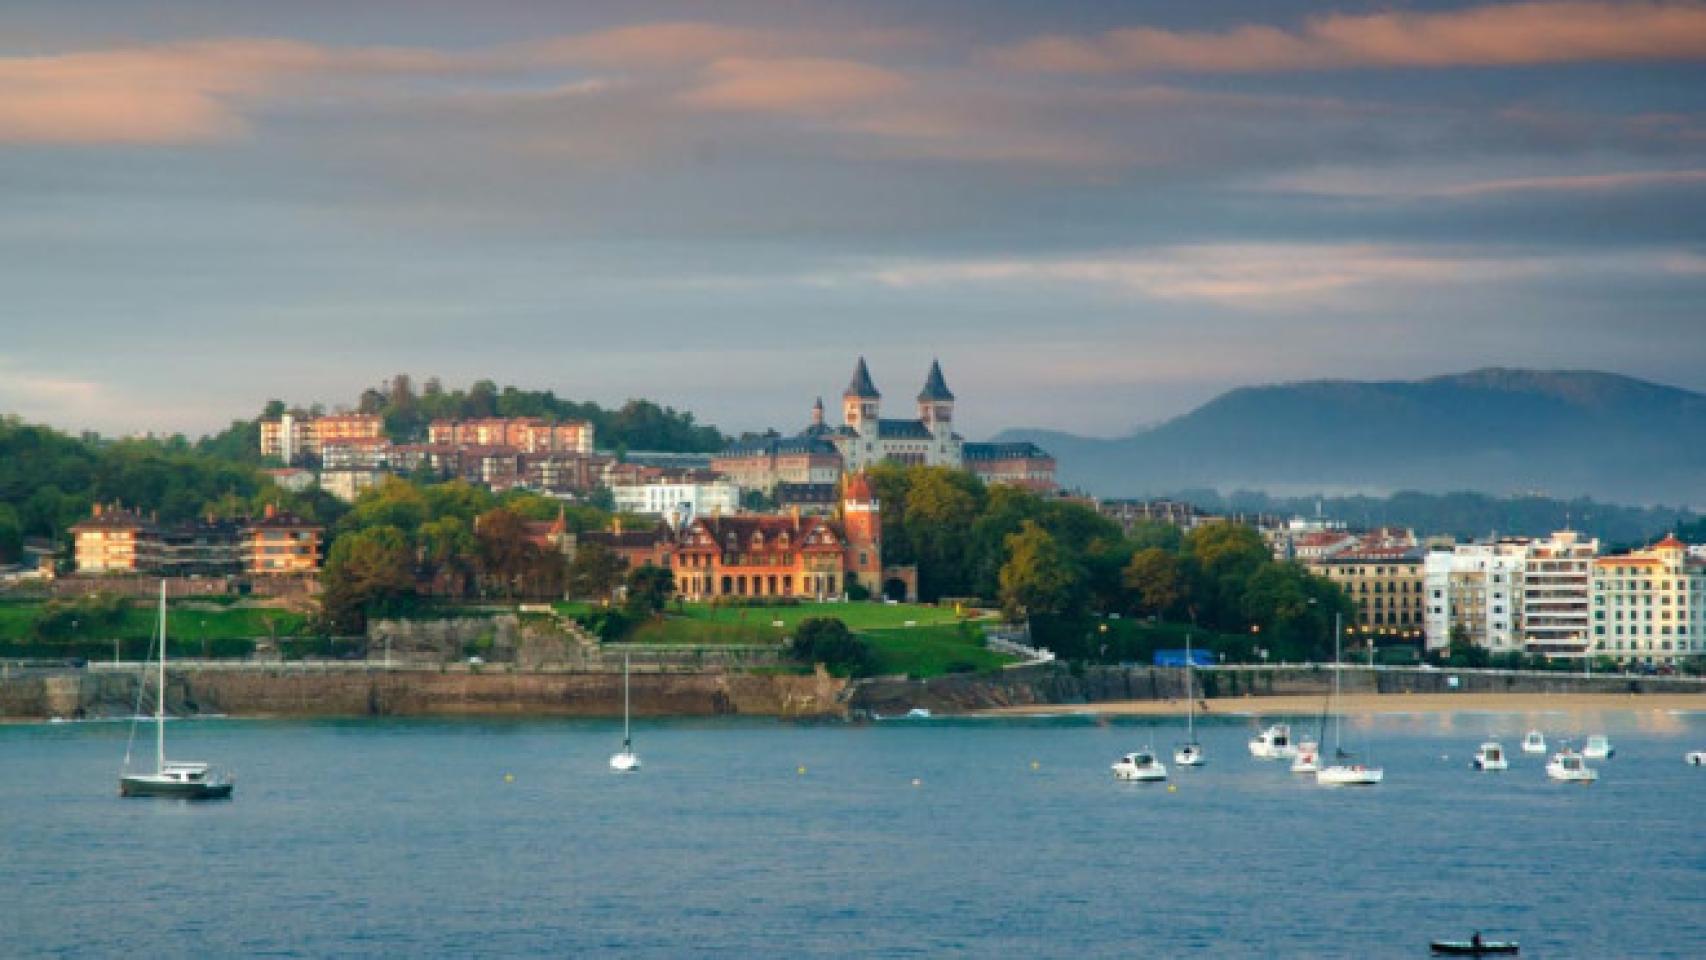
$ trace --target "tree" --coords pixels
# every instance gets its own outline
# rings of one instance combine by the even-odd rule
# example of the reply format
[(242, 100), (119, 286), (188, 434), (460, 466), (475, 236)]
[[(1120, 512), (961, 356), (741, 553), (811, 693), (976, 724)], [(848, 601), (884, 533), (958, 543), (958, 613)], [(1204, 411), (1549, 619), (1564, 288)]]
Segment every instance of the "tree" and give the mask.
[(589, 542), (578, 545), (568, 565), (568, 586), (570, 594), (576, 598), (608, 600), (621, 580), (625, 566), (623, 559), (601, 543)]
[(675, 590), (674, 576), (670, 569), (648, 563), (631, 570), (627, 577), (627, 592), (625, 611), (630, 617), (641, 618), (652, 616), (662, 612), (666, 607)]
[(1000, 600), (1004, 611), (1010, 620), (1017, 620), (1030, 614), (1060, 614), (1075, 608), (1083, 576), (1071, 558), (1054, 537), (1035, 522), (1026, 520), (1019, 532), (1007, 538), (1008, 559), (1000, 571)]
[(408, 541), (401, 530), (390, 526), (379, 526), (341, 536), (332, 544), (322, 575), (322, 607), (324, 616), (331, 628), (344, 634), (364, 631), (369, 616), (393, 612), (416, 593)]
[(1165, 617), (1178, 609), (1185, 597), (1188, 588), (1181, 558), (1173, 552), (1158, 548), (1147, 548), (1133, 554), (1123, 573), (1123, 582), (1135, 595), (1137, 611), (1159, 617)]
[(859, 675), (870, 672), (874, 665), (874, 657), (868, 644), (852, 633), (839, 618), (814, 618), (803, 619), (796, 628), (790, 649), (791, 655), (798, 661), (810, 664), (820, 663), (837, 676)]

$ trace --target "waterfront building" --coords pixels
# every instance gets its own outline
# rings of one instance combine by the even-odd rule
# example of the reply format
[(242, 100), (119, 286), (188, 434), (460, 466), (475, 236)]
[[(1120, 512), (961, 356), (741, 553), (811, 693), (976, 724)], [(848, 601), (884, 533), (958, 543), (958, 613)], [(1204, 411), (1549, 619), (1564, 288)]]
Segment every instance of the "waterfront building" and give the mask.
[(737, 484), (707, 471), (665, 473), (642, 482), (610, 485), (615, 510), (622, 512), (671, 518), (677, 526), (696, 517), (719, 513), (734, 514), (740, 511), (741, 490)]
[(1523, 571), (1521, 599), (1522, 636), (1525, 652), (1552, 657), (1581, 657), (1587, 652), (1590, 633), (1590, 592), (1592, 567), (1600, 549), (1598, 539), (1583, 539), (1577, 532), (1565, 530), (1529, 543)]
[(1434, 548), (1427, 553), (1424, 563), (1426, 598), (1425, 629), (1427, 650), (1444, 650), (1457, 635), (1496, 654), (1522, 651), (1521, 590), (1530, 541), (1525, 538)]
[(160, 561), (161, 544), (157, 525), (142, 513), (119, 506), (95, 503), (90, 517), (72, 526), (75, 567), (79, 573), (98, 574), (137, 573), (156, 569)]
[(1326, 577), (1342, 588), (1357, 606), (1356, 620), (1350, 626), (1365, 637), (1392, 642), (1418, 642), (1423, 638), (1424, 614), (1424, 551), (1414, 545), (1359, 545), (1305, 565), (1313, 572)]
[(1591, 582), (1592, 654), (1650, 666), (1675, 664), (1679, 659), (1706, 656), (1706, 561), (1690, 556), (1687, 545), (1670, 535), (1647, 549), (1598, 558), (1592, 564)]
[(320, 569), (323, 527), (269, 503), (261, 517), (243, 526), (241, 551), (242, 565), (245, 572), (254, 575), (312, 575)]

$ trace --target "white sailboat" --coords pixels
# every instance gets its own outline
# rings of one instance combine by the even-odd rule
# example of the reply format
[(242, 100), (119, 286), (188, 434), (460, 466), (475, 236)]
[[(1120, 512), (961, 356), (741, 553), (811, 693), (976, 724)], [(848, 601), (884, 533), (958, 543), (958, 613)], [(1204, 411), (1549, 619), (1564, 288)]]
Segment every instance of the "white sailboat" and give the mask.
[(624, 659), (624, 736), (621, 750), (610, 757), (609, 764), (611, 769), (617, 772), (634, 772), (640, 769), (640, 760), (632, 747), (630, 719), (629, 658), (625, 652)]
[[(157, 701), (155, 714), (156, 732), (156, 767), (153, 773), (129, 774), (130, 751), (128, 742), (120, 784), (120, 795), (124, 797), (159, 797), (198, 800), (230, 798), (235, 785), (230, 777), (212, 769), (208, 763), (199, 761), (171, 761), (166, 758), (165, 747), (166, 653), (166, 582), (161, 580), (158, 630), (160, 651), (158, 663)], [(136, 725), (133, 720), (132, 741)], [(145, 676), (141, 687), (147, 686)], [(139, 700), (144, 692), (139, 688)]]
[(1207, 762), (1201, 746), (1197, 741), (1194, 732), (1194, 706), (1195, 700), (1193, 679), (1194, 669), (1191, 646), (1191, 636), (1187, 632), (1185, 652), (1186, 650), (1185, 696), (1187, 703), (1187, 742), (1174, 751), (1175, 762), (1181, 766), (1199, 766)]
[(1377, 785), (1383, 781), (1383, 769), (1364, 764), (1351, 762), (1354, 758), (1343, 750), (1342, 737), (1342, 710), (1339, 703), (1342, 668), (1341, 647), (1341, 622), (1339, 616), (1335, 614), (1335, 657), (1332, 696), (1334, 711), (1334, 755), (1331, 762), (1320, 766), (1316, 771), (1317, 783), (1324, 785), (1357, 785), (1366, 786)]

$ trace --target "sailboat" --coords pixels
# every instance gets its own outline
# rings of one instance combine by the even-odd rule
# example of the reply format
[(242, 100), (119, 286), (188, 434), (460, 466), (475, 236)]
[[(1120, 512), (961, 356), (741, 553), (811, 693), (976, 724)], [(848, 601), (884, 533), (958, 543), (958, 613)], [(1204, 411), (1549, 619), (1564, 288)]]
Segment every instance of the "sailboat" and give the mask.
[[(171, 761), (166, 758), (165, 748), (166, 652), (166, 583), (162, 579), (159, 606), (159, 629), (158, 694), (155, 714), (157, 759), (155, 772), (149, 773), (129, 774), (130, 752), (128, 744), (124, 764), (125, 772), (120, 777), (120, 795), (124, 797), (161, 797), (195, 800), (225, 799), (230, 797), (234, 788), (232, 779), (212, 769), (208, 763), (199, 761)], [(132, 736), (134, 740), (135, 725), (133, 721)]]
[(1316, 772), (1317, 782), (1323, 785), (1377, 785), (1383, 781), (1383, 769), (1353, 762), (1353, 757), (1342, 749), (1342, 710), (1339, 703), (1342, 670), (1341, 645), (1342, 630), (1340, 617), (1335, 615), (1335, 657), (1332, 694), (1334, 713), (1334, 754), (1333, 763), (1321, 765)]
[(632, 748), (630, 719), (629, 656), (624, 654), (624, 734), (622, 747), (620, 751), (612, 755), (609, 762), (611, 769), (617, 772), (635, 772), (641, 767), (640, 760)]
[(1187, 701), (1187, 742), (1174, 751), (1175, 762), (1181, 766), (1200, 766), (1206, 762), (1203, 751), (1194, 734), (1194, 709), (1195, 699), (1193, 682), (1194, 664), (1191, 648), (1191, 636), (1187, 632), (1185, 652), (1185, 678), (1186, 684), (1185, 697)]

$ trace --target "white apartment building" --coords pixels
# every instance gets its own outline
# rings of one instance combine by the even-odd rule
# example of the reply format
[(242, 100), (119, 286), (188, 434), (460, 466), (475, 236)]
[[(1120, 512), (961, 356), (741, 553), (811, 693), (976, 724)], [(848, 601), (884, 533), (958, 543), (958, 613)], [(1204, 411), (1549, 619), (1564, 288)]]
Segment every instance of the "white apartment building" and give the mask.
[(1522, 576), (1521, 625), (1524, 648), (1527, 653), (1556, 657), (1580, 657), (1585, 655), (1589, 644), (1591, 620), (1590, 592), (1592, 568), (1599, 551), (1598, 539), (1583, 539), (1575, 531), (1560, 531), (1545, 539), (1529, 543)]
[(741, 488), (732, 481), (724, 479), (673, 480), (663, 479), (646, 483), (615, 485), (610, 487), (616, 511), (667, 517), (678, 528), (700, 516), (731, 515), (739, 513)]
[(1706, 561), (1692, 557), (1688, 547), (1674, 537), (1667, 537), (1647, 550), (1600, 558), (1592, 566), (1592, 634), (1594, 655), (1650, 665), (1673, 664), (1680, 658), (1706, 655)]
[(1426, 597), (1424, 626), (1427, 650), (1440, 650), (1449, 646), (1455, 630), (1462, 630), (1472, 643), (1495, 653), (1518, 652), (1523, 648), (1520, 601), (1529, 543), (1526, 539), (1509, 539), (1488, 543), (1462, 544), (1430, 551), (1424, 561), (1424, 586)]

